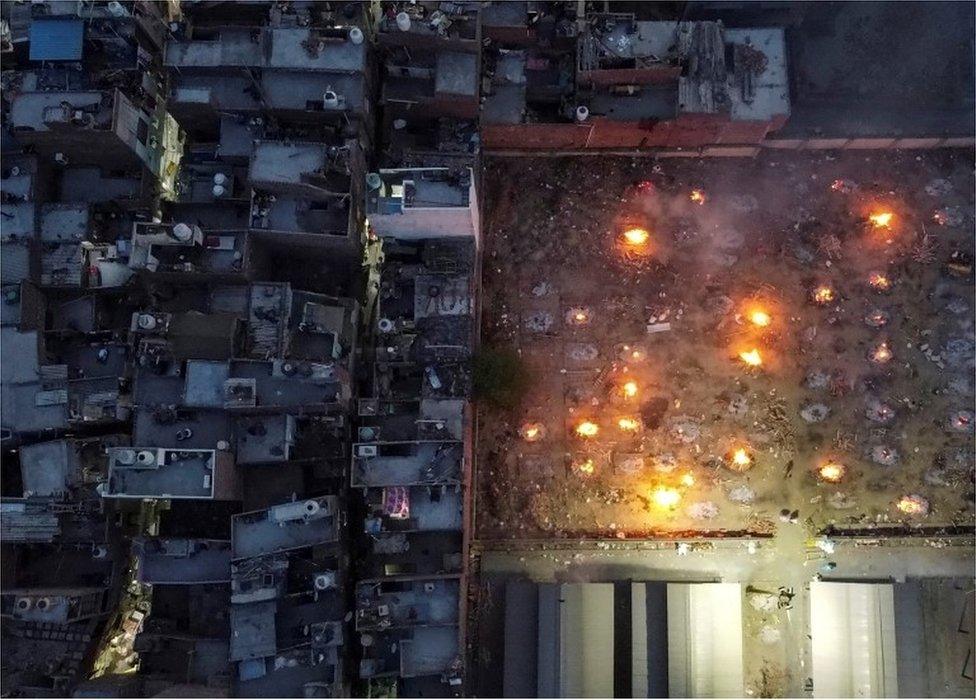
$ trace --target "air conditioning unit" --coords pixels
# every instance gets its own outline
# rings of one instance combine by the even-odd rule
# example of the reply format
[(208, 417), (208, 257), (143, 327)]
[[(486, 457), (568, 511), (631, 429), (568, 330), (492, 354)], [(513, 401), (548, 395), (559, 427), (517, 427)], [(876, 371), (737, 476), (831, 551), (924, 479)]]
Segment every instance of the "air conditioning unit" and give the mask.
[(381, 604), (376, 607), (376, 612), (378, 616), (383, 617), (388, 617), (390, 613), (389, 606), (385, 604)]
[(375, 445), (358, 445), (356, 451), (357, 457), (366, 458), (378, 457), (378, 447)]

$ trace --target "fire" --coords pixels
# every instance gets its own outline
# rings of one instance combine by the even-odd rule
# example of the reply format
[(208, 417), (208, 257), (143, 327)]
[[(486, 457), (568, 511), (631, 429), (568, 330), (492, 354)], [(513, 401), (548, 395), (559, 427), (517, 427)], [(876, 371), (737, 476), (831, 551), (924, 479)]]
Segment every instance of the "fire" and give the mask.
[(830, 287), (825, 285), (821, 285), (815, 289), (812, 294), (812, 298), (814, 302), (820, 305), (824, 305), (829, 303), (834, 300), (835, 296), (834, 290)]
[(731, 463), (737, 467), (741, 468), (749, 466), (753, 460), (745, 448), (737, 448), (732, 454), (731, 459)]
[(622, 431), (635, 432), (640, 428), (640, 422), (636, 419), (632, 417), (623, 417), (618, 420), (618, 426)]
[(582, 438), (591, 438), (596, 436), (599, 432), (599, 426), (591, 421), (582, 421), (576, 426), (575, 431), (576, 435)]
[(706, 198), (705, 193), (699, 189), (695, 189), (691, 191), (689, 197), (691, 202), (701, 205), (705, 204)]
[(846, 472), (846, 467), (842, 464), (833, 462), (829, 462), (819, 467), (818, 472), (820, 479), (826, 482), (836, 483), (842, 480)]
[(520, 432), (524, 440), (528, 442), (534, 442), (540, 440), (544, 435), (544, 427), (539, 423), (529, 423), (524, 425)]
[(739, 358), (745, 363), (750, 366), (756, 367), (761, 366), (763, 361), (759, 350), (754, 348), (750, 350), (739, 353)]
[(624, 231), (623, 236), (624, 241), (629, 245), (635, 247), (640, 247), (644, 246), (648, 243), (650, 236), (649, 232), (645, 229), (641, 228), (632, 228)]
[(892, 352), (884, 341), (874, 348), (870, 355), (871, 360), (878, 363), (887, 363), (892, 357)]
[(579, 307), (575, 307), (570, 309), (567, 315), (567, 319), (570, 324), (580, 326), (588, 324), (590, 320), (589, 310), (587, 308)]
[(868, 217), (871, 224), (876, 228), (890, 228), (894, 216), (892, 212), (886, 211), (874, 213)]
[(622, 385), (621, 390), (624, 397), (629, 398), (633, 398), (637, 396), (638, 392), (638, 386), (637, 382), (633, 381), (627, 381)]
[(663, 509), (672, 509), (677, 506), (681, 499), (681, 494), (677, 489), (665, 486), (659, 486), (651, 491), (651, 498), (655, 505)]
[(928, 500), (920, 496), (912, 494), (904, 496), (896, 503), (896, 507), (902, 512), (908, 515), (924, 515), (928, 513), (929, 507)]
[(755, 325), (759, 327), (765, 327), (770, 325), (771, 321), (771, 316), (766, 312), (760, 309), (752, 311), (749, 316), (749, 320)]
[(593, 474), (595, 470), (595, 464), (593, 458), (588, 458), (575, 464), (575, 468), (582, 474), (588, 476)]
[(881, 273), (875, 272), (869, 276), (869, 285), (879, 291), (884, 291), (889, 289), (891, 283), (888, 277)]
[(686, 487), (690, 487), (694, 486), (695, 482), (694, 476), (690, 473), (686, 473), (681, 477), (680, 481), (681, 485)]

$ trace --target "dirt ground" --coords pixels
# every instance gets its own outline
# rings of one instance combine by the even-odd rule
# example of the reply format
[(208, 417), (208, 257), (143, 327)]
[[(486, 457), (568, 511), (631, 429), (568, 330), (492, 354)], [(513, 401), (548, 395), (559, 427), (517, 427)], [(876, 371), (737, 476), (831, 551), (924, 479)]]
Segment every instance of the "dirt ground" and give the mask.
[[(793, 511), (809, 533), (831, 524), (971, 524), (973, 516), (973, 155), (971, 151), (929, 152), (816, 154), (767, 152), (755, 159), (498, 158), (486, 164), (487, 212), (482, 285), (482, 346), (515, 347), (534, 377), (528, 393), (514, 412), (480, 406), (478, 420), (476, 527), (479, 539), (546, 537), (643, 537), (773, 531), (782, 509)], [(818, 470), (831, 462), (846, 470), (838, 484), (824, 482)], [(630, 246), (621, 234), (634, 227), (648, 231), (647, 243)], [(597, 435), (581, 439), (575, 429), (584, 420), (597, 425)], [(739, 356), (756, 350), (763, 365), (750, 368)], [(896, 506), (908, 495), (920, 511), (906, 514)], [(869, 215), (891, 212), (888, 226), (875, 226)], [(750, 322), (755, 310), (769, 314), (766, 327)], [(743, 449), (749, 463), (738, 471), (732, 457)], [(872, 275), (887, 277), (888, 289), (871, 287)], [(829, 287), (831, 300), (815, 302), (817, 288)], [(703, 204), (690, 198), (696, 188), (704, 194)]]

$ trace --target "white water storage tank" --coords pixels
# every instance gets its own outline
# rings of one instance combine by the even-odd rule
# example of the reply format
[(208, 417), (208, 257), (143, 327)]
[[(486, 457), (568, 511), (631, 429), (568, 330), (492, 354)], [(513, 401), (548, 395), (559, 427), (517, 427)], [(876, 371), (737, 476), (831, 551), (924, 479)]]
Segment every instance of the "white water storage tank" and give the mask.
[(361, 29), (357, 27), (351, 27), (349, 34), (349, 38), (351, 42), (355, 45), (359, 45), (363, 43), (364, 39), (363, 33)]
[(409, 15), (405, 12), (399, 12), (396, 17), (396, 23), (398, 28), (402, 31), (409, 31), (411, 24), (411, 20)]
[(279, 524), (310, 519), (319, 513), (320, 507), (318, 502), (312, 499), (304, 501), (297, 501), (279, 505), (271, 508), (269, 514), (269, 520)]
[(176, 240), (183, 242), (189, 242), (193, 237), (193, 230), (191, 226), (185, 223), (178, 223), (173, 226), (172, 233)]
[(584, 105), (579, 105), (576, 109), (575, 115), (578, 122), (584, 122), (588, 118), (589, 112), (588, 108)]

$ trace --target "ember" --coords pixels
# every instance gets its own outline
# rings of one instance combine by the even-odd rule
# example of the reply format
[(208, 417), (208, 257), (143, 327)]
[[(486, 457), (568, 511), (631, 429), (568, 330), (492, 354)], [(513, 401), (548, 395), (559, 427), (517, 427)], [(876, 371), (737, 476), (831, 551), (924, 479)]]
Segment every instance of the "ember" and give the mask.
[(582, 474), (588, 476), (593, 474), (595, 470), (595, 464), (593, 458), (589, 458), (579, 461), (574, 464), (575, 469)]
[(528, 442), (533, 442), (541, 440), (544, 436), (545, 431), (544, 426), (540, 423), (527, 423), (521, 428), (520, 433), (523, 439)]
[(865, 324), (872, 327), (881, 327), (887, 324), (889, 320), (888, 314), (880, 309), (876, 309), (865, 316), (864, 319)]
[(582, 438), (591, 438), (596, 436), (599, 431), (599, 426), (591, 421), (583, 421), (576, 426), (575, 431), (576, 435)]
[(821, 285), (813, 290), (812, 295), (812, 299), (816, 304), (825, 305), (834, 300), (835, 294), (832, 288), (825, 285)]
[(882, 342), (872, 350), (869, 356), (872, 361), (881, 364), (887, 363), (892, 357), (892, 353), (886, 343)]
[(889, 278), (881, 273), (876, 272), (869, 275), (869, 284), (875, 289), (881, 291), (885, 291), (889, 289), (891, 284)]
[(757, 309), (752, 311), (749, 316), (749, 320), (755, 325), (759, 327), (765, 327), (771, 324), (771, 316), (765, 311)]
[(690, 194), (690, 201), (697, 204), (702, 205), (705, 203), (706, 199), (705, 193), (699, 189), (693, 189)]
[(590, 319), (590, 315), (588, 309), (579, 307), (576, 307), (569, 310), (567, 314), (567, 322), (573, 325), (585, 325), (589, 323)]
[(876, 228), (890, 228), (893, 218), (893, 213), (887, 211), (871, 214), (868, 218), (871, 224)]
[(655, 505), (664, 509), (672, 509), (677, 506), (681, 499), (681, 494), (677, 489), (665, 486), (659, 486), (651, 491), (651, 498)]
[(632, 417), (623, 417), (618, 420), (618, 426), (621, 430), (629, 432), (636, 432), (640, 427), (640, 421)]
[(643, 247), (648, 243), (650, 236), (649, 232), (645, 229), (641, 228), (633, 228), (626, 230), (623, 234), (624, 243), (632, 247)]
[(637, 382), (633, 381), (628, 381), (622, 385), (621, 390), (622, 393), (625, 398), (633, 398), (637, 396), (638, 392), (638, 386)]
[(686, 487), (690, 487), (694, 486), (695, 482), (694, 476), (690, 473), (686, 473), (681, 477), (680, 481), (681, 485)]
[(929, 501), (923, 497), (916, 494), (912, 494), (904, 496), (897, 502), (896, 507), (902, 512), (908, 515), (917, 516), (923, 516), (929, 513)]
[(758, 349), (753, 349), (739, 353), (739, 358), (745, 363), (750, 366), (757, 367), (762, 365), (762, 357)]
[(968, 432), (973, 426), (973, 413), (966, 410), (960, 410), (953, 413), (950, 419), (950, 425), (951, 429), (957, 432)]
[(820, 466), (818, 470), (818, 476), (823, 481), (831, 483), (836, 483), (841, 481), (846, 473), (846, 467), (842, 464), (834, 462), (830, 462)]

